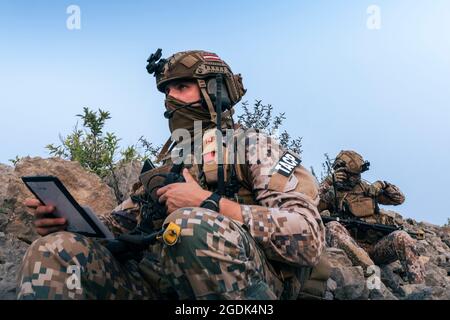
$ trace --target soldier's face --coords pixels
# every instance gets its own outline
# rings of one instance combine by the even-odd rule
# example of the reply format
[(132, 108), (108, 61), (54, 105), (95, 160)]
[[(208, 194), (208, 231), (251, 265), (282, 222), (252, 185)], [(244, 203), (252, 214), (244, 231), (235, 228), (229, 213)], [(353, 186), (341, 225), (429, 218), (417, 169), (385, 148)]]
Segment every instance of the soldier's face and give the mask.
[(175, 81), (167, 85), (166, 90), (166, 96), (170, 95), (172, 97), (185, 103), (190, 103), (195, 102), (200, 100), (201, 96), (200, 89), (197, 82), (193, 81), (185, 80), (187, 81), (181, 80), (183, 81)]

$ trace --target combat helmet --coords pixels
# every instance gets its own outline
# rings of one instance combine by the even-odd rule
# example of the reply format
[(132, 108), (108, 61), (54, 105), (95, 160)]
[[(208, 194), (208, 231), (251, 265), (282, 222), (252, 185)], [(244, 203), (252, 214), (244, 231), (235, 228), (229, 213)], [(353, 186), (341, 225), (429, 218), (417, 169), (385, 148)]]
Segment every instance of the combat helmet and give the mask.
[(216, 87), (215, 76), (221, 73), (226, 89), (222, 91), (222, 112), (230, 109), (241, 100), (246, 91), (243, 86), (241, 74), (234, 74), (228, 64), (221, 59), (217, 54), (201, 50), (194, 50), (179, 52), (174, 54), (166, 59), (161, 59), (161, 48), (154, 53), (148, 59), (147, 71), (155, 76), (158, 90), (165, 93), (165, 88), (168, 83), (174, 80), (187, 79), (196, 79), (200, 88), (202, 97), (212, 115), (216, 113), (214, 106)]
[(342, 150), (336, 157), (333, 165), (333, 169), (337, 169), (343, 167), (345, 167), (347, 171), (354, 174), (358, 174), (364, 172), (368, 170), (370, 165), (370, 162), (364, 160), (362, 156), (356, 152), (351, 150)]

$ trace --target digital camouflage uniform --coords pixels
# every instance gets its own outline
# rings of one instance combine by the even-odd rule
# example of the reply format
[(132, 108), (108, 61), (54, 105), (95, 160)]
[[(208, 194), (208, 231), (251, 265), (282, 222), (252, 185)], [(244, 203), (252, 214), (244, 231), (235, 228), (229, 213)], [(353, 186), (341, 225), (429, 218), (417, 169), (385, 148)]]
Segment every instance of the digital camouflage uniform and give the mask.
[[(245, 137), (245, 163), (234, 165), (242, 178), (240, 189), (233, 200), (240, 202), (244, 221), (243, 225), (214, 211), (202, 208), (181, 208), (168, 215), (163, 225), (171, 221), (181, 227), (181, 234), (176, 244), (171, 246), (158, 242), (147, 250), (143, 260), (120, 262), (98, 241), (62, 231), (39, 239), (30, 246), (22, 263), (18, 278), (18, 299), (167, 299), (173, 297), (181, 299), (295, 299), (299, 293), (304, 271), (317, 264), (325, 244), (325, 229), (317, 209), (319, 198), (317, 182), (307, 170), (300, 165), (292, 166), (292, 173), (285, 177), (276, 170), (286, 153), (277, 143), (260, 133), (254, 132)], [(131, 230), (141, 218), (138, 204), (127, 198), (111, 215), (101, 217), (116, 235)], [(67, 268), (73, 265), (80, 266), (81, 289), (69, 289), (66, 283), (71, 281)], [(136, 183), (134, 194), (142, 193), (142, 186)], [(195, 164), (190, 170), (194, 177), (198, 177)], [(257, 154), (260, 161), (251, 161)], [(209, 188), (204, 182), (199, 181), (202, 186)]]
[[(408, 279), (411, 283), (420, 283), (424, 281), (424, 268), (419, 258), (414, 239), (405, 231), (399, 230), (386, 235), (373, 230), (360, 231), (355, 228), (347, 230), (343, 225), (336, 221), (332, 221), (326, 224), (326, 241), (329, 246), (343, 249), (355, 265), (360, 265), (366, 270), (369, 265), (383, 265), (399, 260), (406, 272)], [(323, 214), (328, 213), (336, 214), (341, 218), (355, 218), (370, 223), (400, 226), (403, 222), (399, 215), (379, 208), (377, 204), (390, 205), (400, 205), (406, 199), (398, 187), (385, 181), (378, 181), (371, 184), (361, 179), (359, 170), (346, 170), (349, 179), (336, 189), (338, 209), (335, 208), (335, 193), (331, 176), (327, 177), (321, 184), (319, 189), (320, 197), (319, 211)], [(362, 157), (353, 151), (342, 151), (336, 159), (339, 159), (342, 154), (350, 155), (346, 162), (349, 162), (350, 157), (357, 160), (351, 164), (362, 163)]]

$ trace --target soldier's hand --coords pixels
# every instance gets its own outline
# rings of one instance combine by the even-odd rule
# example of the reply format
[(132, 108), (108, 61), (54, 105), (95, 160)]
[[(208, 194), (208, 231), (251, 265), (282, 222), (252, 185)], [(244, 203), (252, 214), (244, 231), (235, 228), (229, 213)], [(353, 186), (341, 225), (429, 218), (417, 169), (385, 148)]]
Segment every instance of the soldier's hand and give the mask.
[(39, 235), (44, 236), (56, 232), (65, 230), (67, 226), (67, 222), (65, 218), (58, 218), (53, 215), (55, 208), (51, 206), (46, 206), (42, 204), (39, 200), (29, 198), (24, 201), (24, 205), (28, 207), (32, 212), (35, 218), (34, 223), (36, 230)]
[(344, 182), (347, 178), (347, 175), (345, 171), (345, 168), (337, 168), (339, 169), (335, 170), (334, 175), (336, 183), (340, 183)]
[(187, 169), (183, 169), (183, 176), (187, 182), (181, 183), (174, 183), (158, 189), (156, 194), (159, 198), (159, 203), (165, 203), (167, 210), (169, 214), (176, 210), (180, 208), (189, 207), (199, 207), (202, 202), (211, 195), (211, 192), (203, 189), (195, 180), (191, 175)]
[(386, 188), (388, 184), (386, 182), (379, 180), (378, 180), (371, 185), (375, 186), (378, 189), (382, 190)]

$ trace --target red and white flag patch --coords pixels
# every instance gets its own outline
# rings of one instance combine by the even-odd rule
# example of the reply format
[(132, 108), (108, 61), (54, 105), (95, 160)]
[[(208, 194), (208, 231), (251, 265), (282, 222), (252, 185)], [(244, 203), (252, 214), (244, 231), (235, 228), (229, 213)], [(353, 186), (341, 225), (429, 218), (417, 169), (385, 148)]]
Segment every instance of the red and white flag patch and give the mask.
[(222, 61), (219, 56), (218, 56), (214, 53), (203, 53), (203, 58), (207, 61), (217, 61), (221, 62)]

